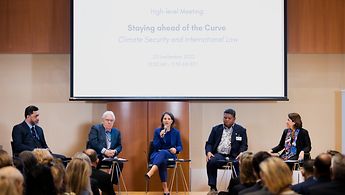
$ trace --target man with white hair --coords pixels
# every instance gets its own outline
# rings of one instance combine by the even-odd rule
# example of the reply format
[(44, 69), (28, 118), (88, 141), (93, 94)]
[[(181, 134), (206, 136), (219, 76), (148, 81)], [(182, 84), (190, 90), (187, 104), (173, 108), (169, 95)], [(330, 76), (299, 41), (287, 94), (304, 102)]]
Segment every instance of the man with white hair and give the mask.
[(115, 120), (115, 116), (113, 112), (111, 111), (107, 111), (103, 113), (102, 118), (102, 122), (101, 124), (97, 124), (92, 126), (89, 134), (88, 147), (93, 149), (97, 152), (98, 156), (102, 158), (105, 157), (112, 157), (116, 156), (120, 153), (122, 149), (121, 140), (121, 135), (119, 130), (113, 127)]
[[(113, 127), (115, 120), (115, 116), (113, 112), (111, 111), (107, 111), (103, 113), (102, 118), (102, 122), (101, 124), (97, 124), (92, 126), (90, 132), (89, 132), (87, 148), (89, 148), (94, 149), (97, 153), (98, 157), (101, 161), (100, 165), (101, 164), (103, 163), (102, 160), (104, 158), (111, 158), (117, 156), (122, 150), (121, 139), (121, 135), (119, 130)], [(114, 177), (112, 181), (116, 184), (118, 179)], [(122, 169), (122, 164), (120, 164), (120, 168)]]

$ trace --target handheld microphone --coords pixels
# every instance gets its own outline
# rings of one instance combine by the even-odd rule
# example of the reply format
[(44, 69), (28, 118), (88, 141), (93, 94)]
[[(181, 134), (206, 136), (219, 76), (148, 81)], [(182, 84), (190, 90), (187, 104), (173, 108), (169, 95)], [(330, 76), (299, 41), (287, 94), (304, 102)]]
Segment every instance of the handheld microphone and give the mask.
[(165, 124), (164, 128), (164, 132), (162, 138), (164, 137), (167, 132), (167, 126)]

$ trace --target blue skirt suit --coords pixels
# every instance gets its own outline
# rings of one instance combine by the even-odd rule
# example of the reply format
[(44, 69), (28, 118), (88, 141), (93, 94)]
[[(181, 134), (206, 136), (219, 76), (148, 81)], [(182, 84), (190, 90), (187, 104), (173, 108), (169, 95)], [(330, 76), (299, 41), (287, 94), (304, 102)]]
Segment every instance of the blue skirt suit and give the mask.
[(177, 159), (176, 154), (172, 154), (169, 150), (170, 148), (174, 148), (176, 149), (176, 153), (178, 153), (182, 151), (182, 146), (180, 134), (179, 130), (172, 128), (169, 132), (168, 131), (162, 139), (160, 136), (160, 132), (163, 128), (156, 128), (154, 131), (153, 147), (153, 151), (151, 155), (150, 156), (150, 160), (152, 164), (158, 166), (161, 182), (166, 182), (167, 180), (167, 171), (168, 159)]

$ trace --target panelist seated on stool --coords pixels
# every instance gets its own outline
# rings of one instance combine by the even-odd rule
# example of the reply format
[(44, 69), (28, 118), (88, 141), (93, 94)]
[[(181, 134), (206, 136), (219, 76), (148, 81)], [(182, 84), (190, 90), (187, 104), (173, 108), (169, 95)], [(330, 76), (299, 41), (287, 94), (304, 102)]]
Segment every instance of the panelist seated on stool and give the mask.
[[(121, 139), (121, 135), (119, 130), (113, 127), (115, 120), (115, 114), (111, 111), (105, 111), (102, 116), (102, 124), (97, 124), (92, 126), (88, 136), (88, 141), (87, 148), (94, 149), (97, 153), (99, 159), (100, 159), (101, 163), (99, 163), (98, 168), (106, 164), (109, 168), (112, 164), (112, 162), (106, 161), (101, 161), (105, 158), (112, 158), (118, 155), (122, 150)], [(113, 174), (114, 178), (112, 180), (114, 184), (118, 184), (118, 178), (115, 176), (118, 174)], [(119, 163), (120, 170), (112, 170), (115, 171), (121, 171), (124, 164)]]
[(308, 131), (302, 127), (302, 121), (301, 116), (297, 113), (289, 113), (288, 118), (286, 122), (287, 128), (283, 132), (280, 140), (278, 145), (272, 148), (270, 152), (275, 153), (274, 156), (278, 156), (284, 160), (288, 162), (290, 169), (292, 169), (294, 165), (293, 160), (302, 161), (307, 158), (311, 158), (309, 154), (311, 150), (311, 143)]
[(167, 168), (169, 159), (177, 159), (176, 154), (182, 151), (182, 146), (180, 134), (179, 130), (173, 127), (174, 123), (175, 123), (175, 119), (173, 114), (169, 112), (163, 112), (161, 119), (161, 127), (154, 130), (153, 148), (153, 152), (150, 156), (150, 161), (153, 164), (150, 170), (145, 174), (145, 179), (149, 180), (155, 172), (159, 172), (160, 177), (164, 194), (169, 194), (169, 191), (167, 183)]
[(14, 126), (12, 132), (12, 140), (11, 144), (13, 153), (13, 156), (16, 156), (23, 151), (32, 151), (36, 148), (41, 148), (48, 149), (54, 158), (59, 158), (64, 161), (67, 158), (63, 155), (59, 154), (55, 154), (51, 152), (46, 142), (43, 130), (39, 125), (38, 127), (39, 120), (39, 116), (40, 116), (38, 107), (31, 105), (26, 108), (24, 113), (25, 119), (23, 122)]
[(216, 125), (212, 129), (208, 139), (205, 145), (205, 150), (207, 162), (207, 168), (208, 184), (210, 188), (208, 195), (213, 195), (218, 193), (216, 185), (217, 177), (217, 170), (228, 163), (224, 160), (228, 157), (230, 161), (234, 161), (234, 166), (237, 173), (239, 168), (237, 160), (235, 164), (235, 160), (240, 157), (242, 153), (246, 151), (248, 147), (247, 142), (247, 138), (246, 129), (239, 125), (235, 123), (236, 112), (232, 109), (226, 109), (223, 114), (223, 124)]

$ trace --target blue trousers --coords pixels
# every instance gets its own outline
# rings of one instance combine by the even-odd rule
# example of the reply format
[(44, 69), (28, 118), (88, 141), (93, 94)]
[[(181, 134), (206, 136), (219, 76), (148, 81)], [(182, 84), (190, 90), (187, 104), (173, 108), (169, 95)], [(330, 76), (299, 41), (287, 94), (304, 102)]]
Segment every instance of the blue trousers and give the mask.
[(167, 180), (167, 172), (168, 158), (169, 160), (171, 158), (176, 159), (176, 156), (168, 151), (169, 150), (160, 150), (160, 151), (152, 153), (150, 159), (153, 165), (154, 165), (158, 166), (160, 178), (161, 182), (166, 182)]
[[(207, 166), (208, 184), (210, 186), (216, 186), (217, 182), (217, 169), (220, 168), (226, 164), (226, 162), (221, 162), (224, 161), (226, 157), (218, 153), (215, 153), (213, 157), (207, 162)], [(238, 176), (239, 170), (239, 166), (238, 161), (234, 161), (233, 163), (235, 170)], [(232, 160), (236, 160), (234, 159), (229, 159)]]

